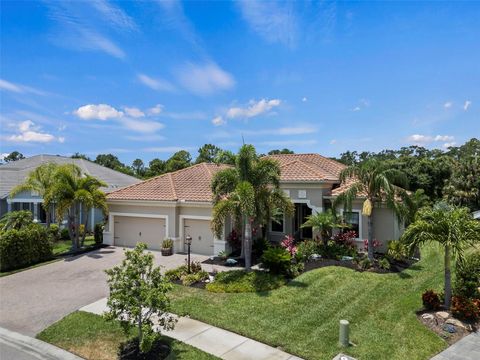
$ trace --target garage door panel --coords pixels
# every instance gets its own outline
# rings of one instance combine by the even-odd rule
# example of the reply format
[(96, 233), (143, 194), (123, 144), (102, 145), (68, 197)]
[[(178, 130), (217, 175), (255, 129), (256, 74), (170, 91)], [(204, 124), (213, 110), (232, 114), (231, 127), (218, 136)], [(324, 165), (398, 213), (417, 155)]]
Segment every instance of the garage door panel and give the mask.
[(214, 251), (214, 237), (213, 233), (211, 229), (210, 221), (206, 220), (189, 219), (185, 219), (184, 224), (184, 234), (192, 236), (192, 241), (191, 250), (193, 253), (205, 255), (213, 255)]
[(124, 216), (115, 216), (114, 223), (114, 244), (118, 246), (133, 247), (139, 242), (142, 242), (147, 244), (148, 249), (155, 250), (160, 250), (162, 241), (164, 240), (166, 234), (165, 219), (159, 218), (134, 217)]

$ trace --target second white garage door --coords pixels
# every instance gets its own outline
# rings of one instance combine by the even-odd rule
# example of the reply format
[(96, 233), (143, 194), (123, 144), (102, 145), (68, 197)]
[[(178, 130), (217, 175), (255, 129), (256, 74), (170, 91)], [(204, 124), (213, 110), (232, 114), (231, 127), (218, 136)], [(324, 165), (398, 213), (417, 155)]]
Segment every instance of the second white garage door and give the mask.
[(206, 220), (186, 219), (184, 221), (184, 235), (190, 235), (192, 238), (191, 252), (193, 253), (205, 255), (214, 255), (214, 236), (210, 227), (210, 221)]
[(148, 249), (155, 250), (160, 250), (163, 239), (164, 240), (166, 232), (165, 225), (165, 219), (157, 218), (134, 217), (124, 216), (114, 216), (114, 245), (118, 246), (133, 247), (135, 246), (137, 242), (142, 242), (147, 244)]

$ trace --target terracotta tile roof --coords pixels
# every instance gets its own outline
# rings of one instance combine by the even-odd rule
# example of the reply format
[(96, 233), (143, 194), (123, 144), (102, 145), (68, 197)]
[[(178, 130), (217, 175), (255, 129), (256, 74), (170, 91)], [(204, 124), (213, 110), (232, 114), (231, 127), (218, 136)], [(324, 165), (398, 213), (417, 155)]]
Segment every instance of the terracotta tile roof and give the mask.
[[(349, 189), (355, 182), (355, 179), (351, 178), (350, 178), (345, 181), (338, 187), (332, 190), (331, 195), (332, 196), (337, 196), (343, 193)], [(366, 197), (366, 192), (362, 191), (358, 193), (357, 192), (357, 197)]]
[(281, 181), (323, 181), (327, 180), (334, 181), (338, 181), (340, 173), (346, 166), (336, 161), (329, 159), (318, 154), (280, 154), (265, 156), (268, 158), (276, 160), (280, 163), (281, 171)]
[(107, 200), (141, 200), (164, 201), (175, 201), (179, 200), (205, 202), (211, 202), (212, 196), (210, 186), (212, 179), (215, 173), (230, 166), (227, 165), (219, 165), (208, 163), (200, 163), (178, 171), (161, 175), (147, 180), (118, 190), (107, 195)]

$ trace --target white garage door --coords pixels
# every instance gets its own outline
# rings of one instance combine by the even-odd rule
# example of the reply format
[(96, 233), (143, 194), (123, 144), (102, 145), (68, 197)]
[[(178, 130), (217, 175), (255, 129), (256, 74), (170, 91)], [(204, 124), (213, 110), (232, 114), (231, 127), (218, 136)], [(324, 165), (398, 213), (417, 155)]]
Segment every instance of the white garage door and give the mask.
[(193, 253), (205, 255), (214, 255), (214, 236), (210, 227), (210, 221), (204, 220), (184, 219), (184, 235), (190, 235), (192, 238), (191, 252)]
[(114, 216), (114, 245), (118, 246), (133, 247), (135, 246), (137, 242), (142, 242), (147, 244), (148, 249), (153, 250), (160, 250), (163, 239), (164, 240), (166, 232), (165, 225), (165, 219), (157, 218), (131, 217), (125, 216)]

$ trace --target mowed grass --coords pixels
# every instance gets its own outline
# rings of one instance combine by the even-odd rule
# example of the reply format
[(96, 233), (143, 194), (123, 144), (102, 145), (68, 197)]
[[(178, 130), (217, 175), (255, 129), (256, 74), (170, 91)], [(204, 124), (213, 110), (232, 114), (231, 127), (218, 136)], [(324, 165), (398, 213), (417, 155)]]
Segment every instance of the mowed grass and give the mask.
[[(199, 289), (177, 286), (174, 291), (172, 305), (175, 313), (192, 317), (208, 323), (283, 349), (306, 359), (331, 359), (341, 351), (359, 359), (371, 360), (378, 359), (428, 359), (446, 347), (446, 342), (429, 330), (417, 320), (415, 312), (422, 307), (421, 296), (423, 291), (430, 288), (441, 289), (443, 278), (443, 256), (439, 248), (431, 246), (423, 249), (422, 260), (401, 274), (378, 274), (366, 272), (362, 273), (340, 267), (327, 267), (308, 272), (297, 278), (289, 284), (276, 290), (262, 293), (215, 294)], [(340, 319), (348, 319), (351, 325), (351, 341), (356, 345), (342, 350), (338, 345), (338, 323)]]
[[(128, 339), (135, 336), (133, 330), (127, 337), (124, 333), (118, 322), (107, 322), (101, 316), (85, 312), (77, 311), (67, 316), (58, 322), (52, 325), (37, 335), (37, 338), (57, 346), (75, 354), (83, 358), (93, 360), (110, 360), (117, 359), (117, 351), (120, 344)], [(165, 337), (163, 339), (171, 345), (172, 351), (168, 359), (201, 360), (213, 360), (217, 358), (190, 346), (172, 339)]]
[[(71, 249), (72, 244), (71, 240), (61, 240), (61, 241), (54, 242), (52, 252), (53, 250), (53, 255), (58, 255), (66, 253), (70, 251)], [(93, 236), (87, 236), (84, 243), (84, 247), (88, 247), (96, 244)]]

